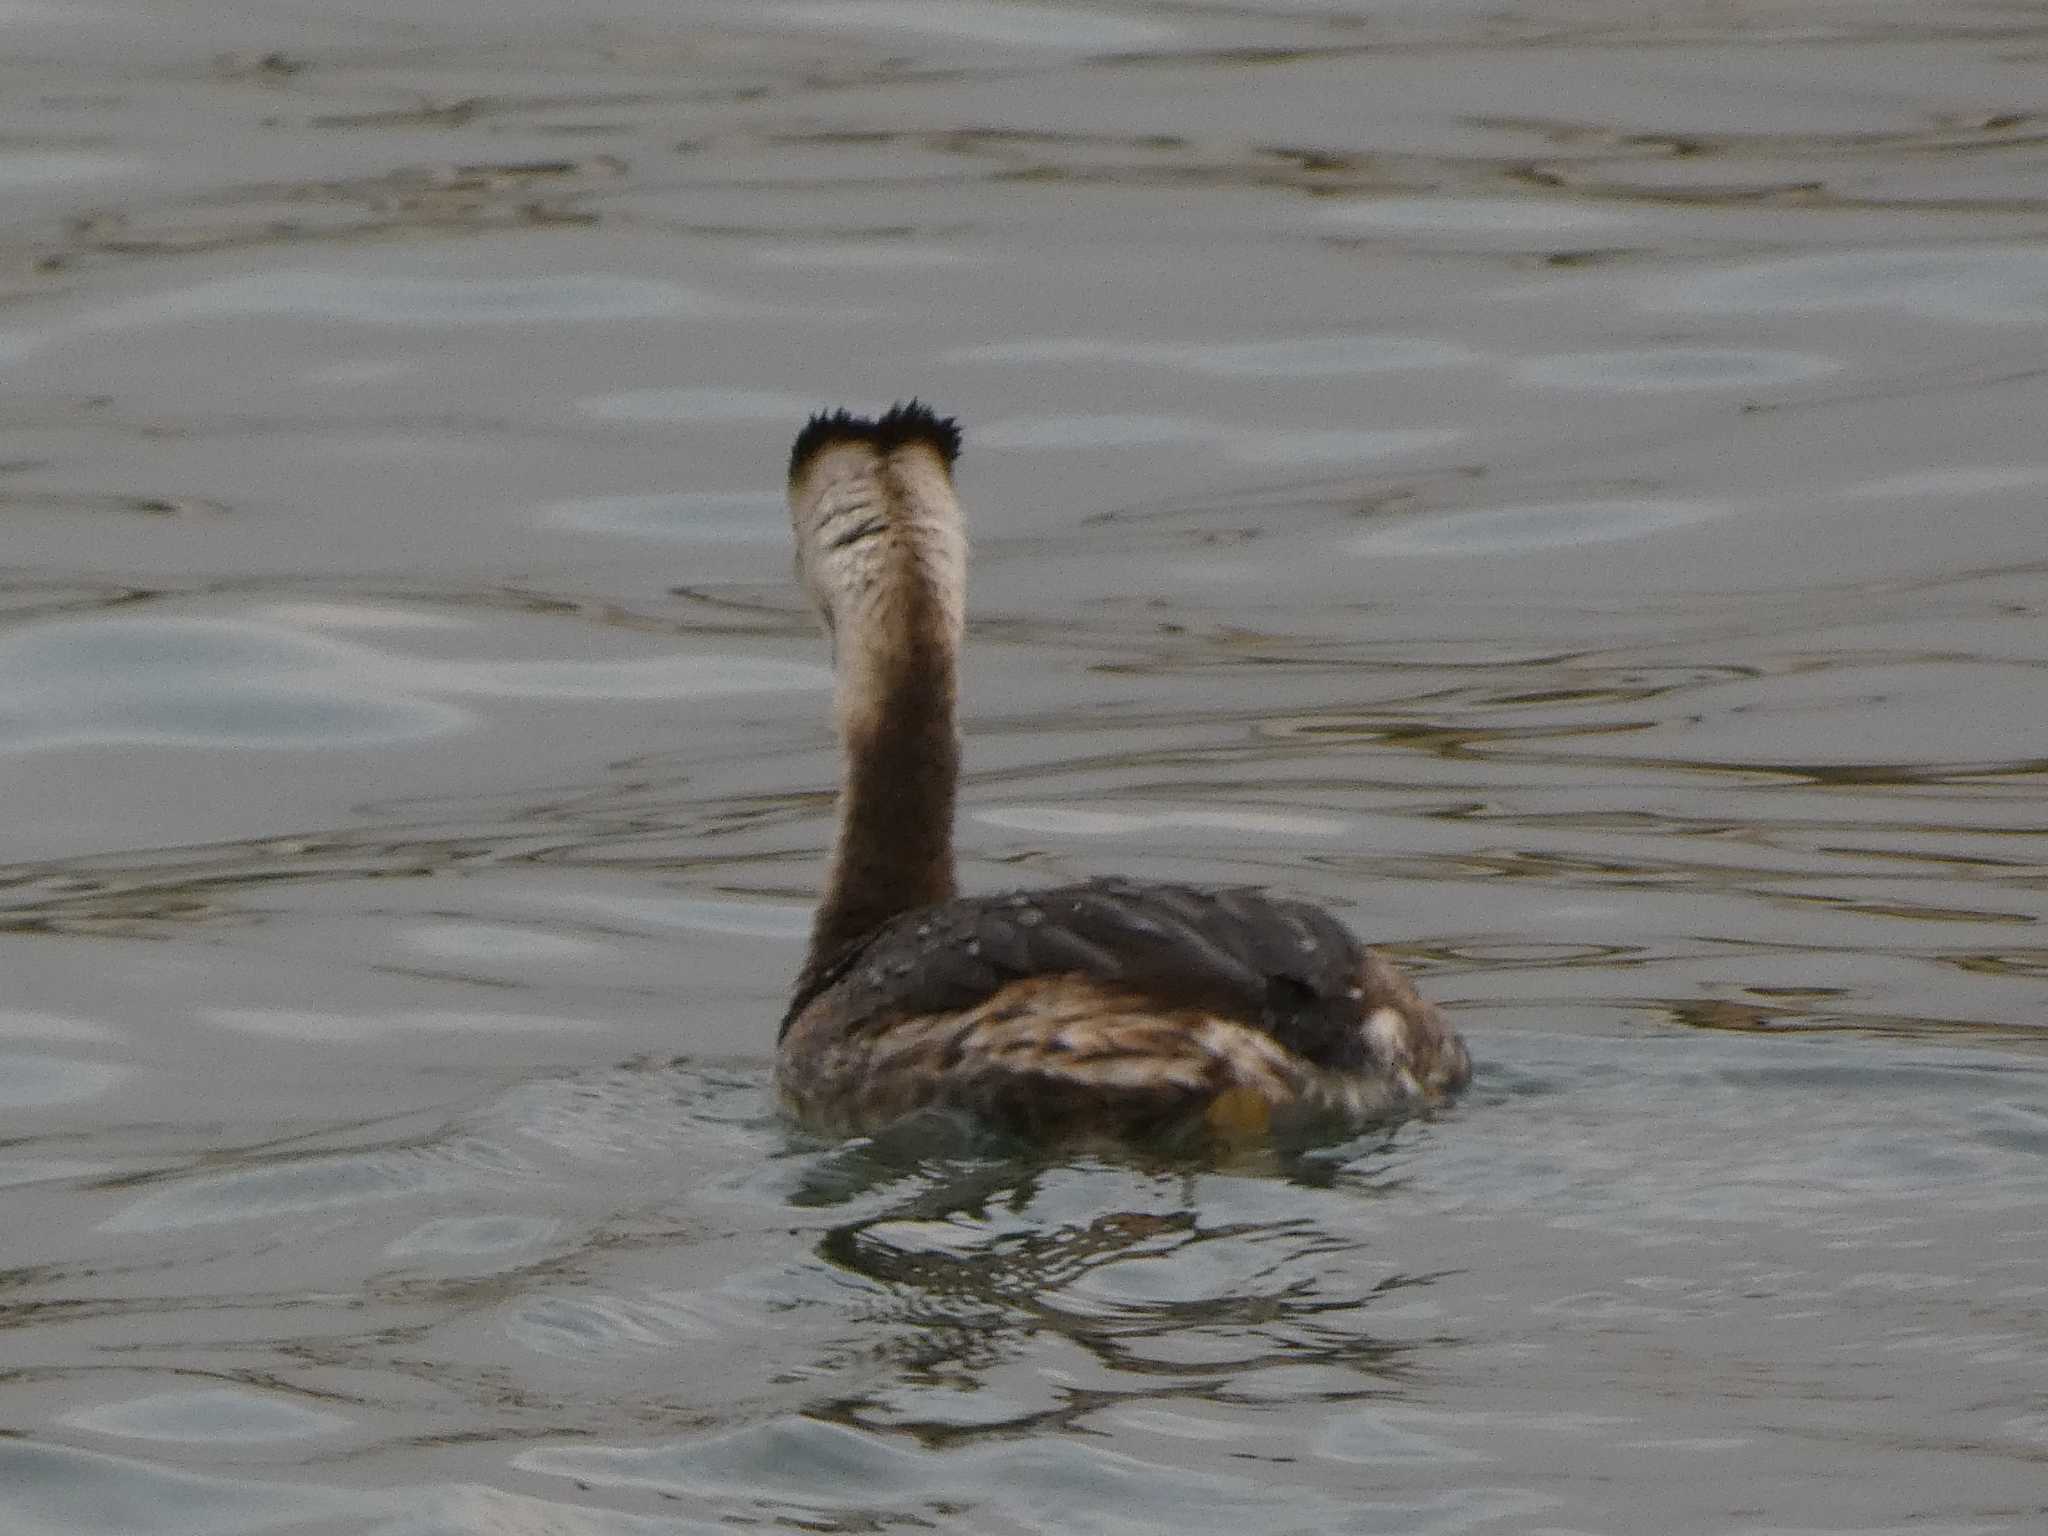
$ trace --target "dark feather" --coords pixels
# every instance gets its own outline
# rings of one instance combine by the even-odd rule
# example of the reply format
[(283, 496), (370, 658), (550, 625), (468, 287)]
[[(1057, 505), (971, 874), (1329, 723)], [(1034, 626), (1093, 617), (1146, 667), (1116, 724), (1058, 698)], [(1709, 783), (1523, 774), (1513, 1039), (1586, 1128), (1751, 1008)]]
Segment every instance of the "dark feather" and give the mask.
[(814, 414), (797, 435), (790, 453), (789, 476), (793, 481), (814, 456), (833, 444), (852, 442), (870, 443), (878, 453), (887, 454), (907, 445), (921, 444), (935, 451), (950, 471), (960, 455), (962, 436), (956, 418), (938, 416), (933, 409), (914, 398), (893, 406), (877, 418), (859, 417), (844, 409)]
[(1366, 1043), (1358, 1026), (1369, 1006), (1359, 986), (1367, 951), (1342, 925), (1316, 907), (1246, 891), (1102, 880), (1030, 892), (958, 899), (893, 918), (801, 981), (782, 1028), (827, 991), (854, 1033), (885, 1028), (892, 1019), (970, 1010), (1010, 983), (1037, 977), (1075, 975), (1112, 985), (1166, 1009), (1192, 1008), (1257, 1027), (1312, 1063), (1339, 1070), (1366, 1066)]

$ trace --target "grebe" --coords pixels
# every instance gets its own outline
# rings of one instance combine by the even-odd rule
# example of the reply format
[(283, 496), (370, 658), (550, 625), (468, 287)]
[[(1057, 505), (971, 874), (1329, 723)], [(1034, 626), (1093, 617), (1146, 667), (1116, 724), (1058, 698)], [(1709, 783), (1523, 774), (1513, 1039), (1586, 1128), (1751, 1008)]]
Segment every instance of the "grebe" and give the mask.
[(806, 1127), (831, 1134), (867, 1133), (927, 1106), (960, 1110), (998, 1129), (1040, 1140), (1081, 1136), (1140, 1139), (1187, 1130), (1229, 1141), (1255, 1140), (1296, 1121), (1358, 1126), (1436, 1102), (1470, 1079), (1463, 1041), (1397, 970), (1319, 908), (1246, 890), (1108, 880), (997, 896), (957, 896), (952, 835), (960, 750), (955, 720), (967, 549), (952, 473), (961, 443), (958, 425), (914, 400), (871, 420), (840, 411), (813, 417), (793, 442), (788, 485), (799, 578), (832, 643), (843, 759), (835, 841), (805, 960), (780, 1031), (776, 1077), (780, 1099)]

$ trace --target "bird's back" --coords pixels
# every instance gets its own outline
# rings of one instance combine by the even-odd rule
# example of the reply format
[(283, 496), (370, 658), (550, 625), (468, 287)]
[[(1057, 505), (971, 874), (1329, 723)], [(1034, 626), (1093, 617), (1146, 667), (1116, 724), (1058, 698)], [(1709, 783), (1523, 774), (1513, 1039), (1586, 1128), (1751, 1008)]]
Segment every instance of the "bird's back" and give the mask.
[(1272, 1114), (1297, 1107), (1360, 1121), (1457, 1087), (1469, 1072), (1461, 1042), (1401, 976), (1320, 908), (1247, 890), (1105, 880), (1029, 892), (958, 899), (895, 917), (803, 978), (784, 1021), (778, 1076), (784, 1097), (808, 1123), (860, 1131), (926, 1105), (953, 1105), (1029, 1135), (1091, 1128), (1119, 1136), (1201, 1117), (1264, 1128)]

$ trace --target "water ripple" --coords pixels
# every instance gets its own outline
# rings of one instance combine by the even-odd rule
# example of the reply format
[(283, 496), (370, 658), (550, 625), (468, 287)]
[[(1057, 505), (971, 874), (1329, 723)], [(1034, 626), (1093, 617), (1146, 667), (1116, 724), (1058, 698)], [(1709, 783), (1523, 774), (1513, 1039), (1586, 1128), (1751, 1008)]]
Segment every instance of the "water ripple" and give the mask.
[(1648, 348), (1559, 354), (1521, 359), (1512, 366), (1517, 378), (1546, 387), (1631, 393), (1754, 388), (1810, 381), (1837, 373), (1845, 366), (1840, 359), (1783, 351), (1687, 347)]
[(738, 658), (670, 655), (609, 661), (471, 661), (406, 657), (261, 621), (188, 617), (104, 618), (29, 624), (0, 635), (0, 664), (16, 681), (16, 692), (0, 705), (0, 750), (24, 750), (102, 742), (209, 745), (243, 744), (302, 749), (337, 743), (357, 745), (437, 735), (464, 727), (470, 715), (433, 698), (671, 699), (825, 687), (830, 675), (821, 665)]
[(1569, 547), (1640, 538), (1730, 515), (1738, 509), (1724, 502), (1646, 499), (1562, 502), (1444, 513), (1392, 523), (1358, 536), (1350, 546), (1358, 554), (1445, 556), (1475, 555), (1517, 550)]
[(784, 1419), (706, 1440), (652, 1448), (566, 1447), (525, 1451), (516, 1459), (521, 1470), (610, 1487), (648, 1488), (680, 1496), (721, 1499), (766, 1517), (929, 1523), (952, 1529), (960, 1512), (982, 1521), (997, 1515), (1023, 1531), (1113, 1533), (1156, 1531), (1164, 1525), (1191, 1532), (1241, 1531), (1248, 1526), (1275, 1533), (1451, 1531), (1544, 1510), (1551, 1500), (1493, 1490), (1446, 1492), (1417, 1499), (1337, 1498), (1295, 1483), (1278, 1499), (1271, 1469), (1220, 1472), (1153, 1462), (1079, 1439), (1022, 1441), (947, 1454), (845, 1426), (808, 1419)]
[(117, 1438), (198, 1443), (216, 1442), (242, 1446), (325, 1437), (346, 1429), (350, 1422), (344, 1415), (312, 1409), (278, 1397), (230, 1388), (198, 1388), (147, 1395), (83, 1409), (65, 1416), (64, 1422), (90, 1432)]
[(1978, 324), (2027, 324), (2048, 321), (2048, 254), (2037, 245), (1984, 245), (1858, 250), (1786, 258), (1704, 272), (1656, 285), (1645, 296), (1648, 307), (1669, 311), (1742, 314), (1818, 313), (1836, 309), (1890, 309)]
[(864, 36), (897, 31), (966, 42), (1044, 49), (1091, 51), (1153, 48), (1174, 38), (1176, 29), (1159, 23), (1092, 11), (1007, 0), (970, 0), (938, 10), (903, 0), (835, 0), (827, 5), (808, 0), (775, 0), (771, 4), (749, 8), (750, 17), (784, 27), (853, 32)]

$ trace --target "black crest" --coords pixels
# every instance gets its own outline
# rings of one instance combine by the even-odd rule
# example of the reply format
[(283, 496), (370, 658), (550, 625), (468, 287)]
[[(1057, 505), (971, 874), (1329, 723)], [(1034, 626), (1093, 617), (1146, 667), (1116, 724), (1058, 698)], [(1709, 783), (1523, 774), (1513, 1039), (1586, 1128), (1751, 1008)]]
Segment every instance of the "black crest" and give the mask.
[(939, 455), (949, 471), (959, 456), (962, 434), (955, 418), (938, 416), (932, 408), (914, 398), (893, 406), (876, 419), (857, 416), (844, 409), (814, 414), (795, 438), (790, 454), (789, 473), (793, 480), (813, 457), (835, 443), (864, 442), (884, 454), (912, 444), (926, 445)]

